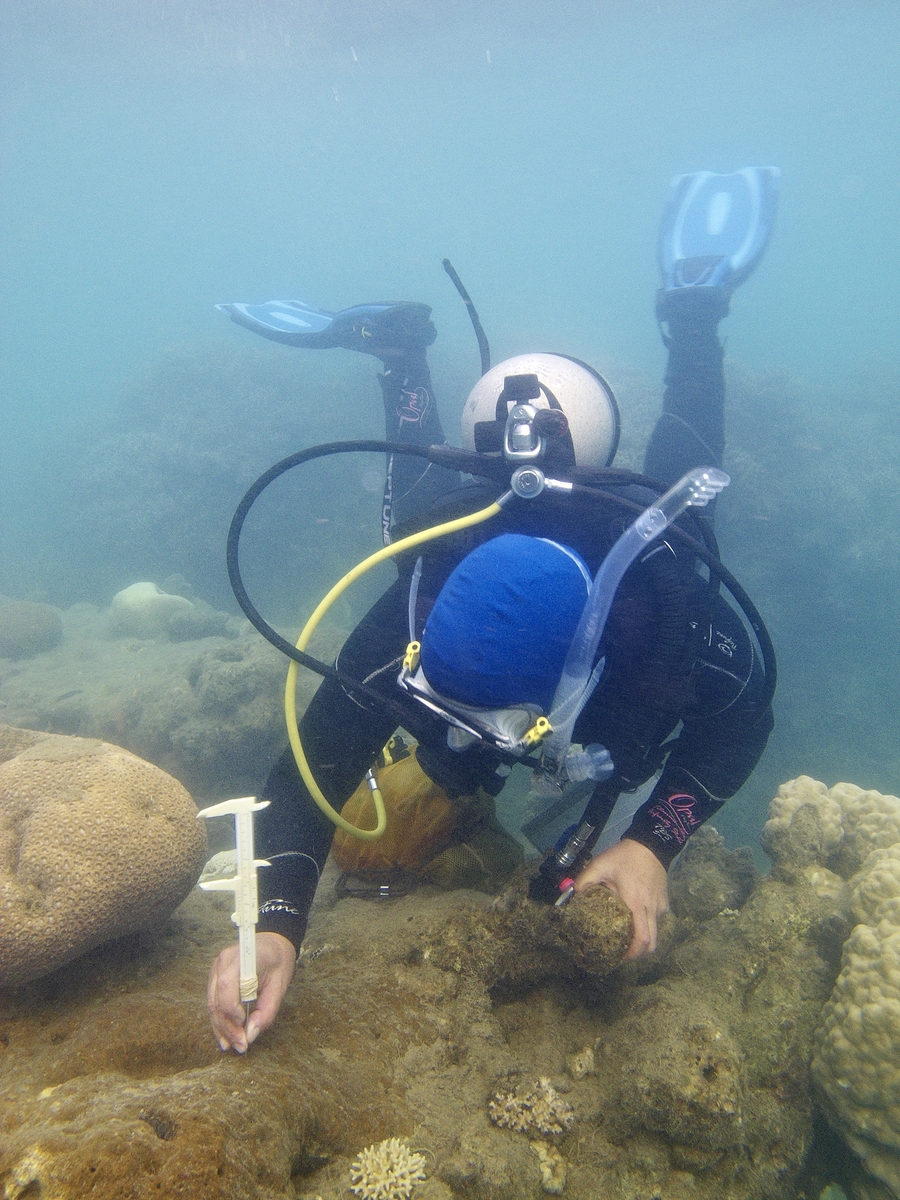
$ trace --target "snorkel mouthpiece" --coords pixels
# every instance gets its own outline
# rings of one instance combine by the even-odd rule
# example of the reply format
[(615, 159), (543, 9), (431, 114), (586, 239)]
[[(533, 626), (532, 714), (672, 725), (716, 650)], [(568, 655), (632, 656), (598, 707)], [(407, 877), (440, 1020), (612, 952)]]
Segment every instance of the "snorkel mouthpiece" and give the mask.
[[(613, 600), (624, 574), (651, 541), (662, 533), (689, 506), (702, 507), (709, 503), (731, 480), (726, 473), (714, 467), (699, 467), (689, 472), (642, 513), (614, 544), (599, 567), (572, 642), (554, 697), (549, 718), (554, 733), (545, 743), (543, 759), (545, 782), (551, 781), (560, 788), (573, 779), (566, 766), (576, 721), (599, 681), (603, 666), (602, 660), (595, 668), (594, 662)], [(602, 760), (597, 760), (598, 773), (587, 777), (602, 778), (608, 773)], [(579, 775), (585, 766), (573, 760), (573, 767)]]
[[(687, 474), (638, 517), (631, 528), (646, 542), (657, 536), (688, 507), (704, 507), (712, 500), (730, 483), (730, 477), (724, 472), (716, 468), (709, 467), (695, 469)], [(623, 537), (628, 537), (632, 530), (627, 530)], [(619, 543), (610, 552), (614, 553)]]
[(702, 467), (690, 471), (660, 498), (656, 505), (649, 510), (658, 509), (665, 515), (667, 525), (684, 511), (689, 506), (704, 507), (730, 483), (730, 476), (722, 470), (712, 467)]

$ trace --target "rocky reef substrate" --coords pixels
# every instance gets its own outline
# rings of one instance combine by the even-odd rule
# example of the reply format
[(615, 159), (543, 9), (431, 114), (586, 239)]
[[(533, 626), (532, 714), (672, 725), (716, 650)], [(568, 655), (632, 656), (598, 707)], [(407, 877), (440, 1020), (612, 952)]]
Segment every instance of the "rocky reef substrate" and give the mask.
[[(550, 1193), (581, 1200), (795, 1199), (813, 1135), (814, 1102), (809, 1070), (820, 1013), (832, 993), (848, 928), (845, 891), (792, 862), (789, 836), (779, 870), (760, 879), (747, 853), (728, 850), (714, 829), (697, 836), (672, 875), (673, 910), (662, 948), (652, 960), (617, 968), (628, 937), (628, 916), (609, 894), (581, 897), (560, 914), (525, 900), (523, 880), (499, 897), (424, 888), (389, 902), (335, 897), (332, 874), (323, 883), (297, 974), (278, 1024), (242, 1058), (221, 1054), (209, 1031), (203, 1000), (209, 959), (232, 938), (228, 899), (194, 892), (161, 930), (119, 941), (18, 992), (0, 995), (0, 1182), (9, 1200), (179, 1196), (192, 1200), (336, 1200), (349, 1194), (351, 1165), (369, 1144), (397, 1137), (427, 1164), (412, 1200), (526, 1200)], [(511, 1114), (499, 1125), (490, 1113)]]
[[(246, 621), (219, 613), (194, 597), (186, 618), (180, 616), (171, 630), (148, 630), (145, 637), (122, 632), (108, 610), (85, 602), (54, 613), (62, 631), (56, 644), (29, 658), (0, 658), (0, 721), (34, 730), (99, 739), (114, 743), (161, 767), (182, 782), (201, 805), (224, 796), (255, 791), (286, 742), (282, 699), (287, 660), (264, 641)], [(313, 650), (330, 661), (343, 638), (342, 631), (325, 628)], [(303, 711), (319, 680), (303, 671), (297, 685), (298, 709)]]

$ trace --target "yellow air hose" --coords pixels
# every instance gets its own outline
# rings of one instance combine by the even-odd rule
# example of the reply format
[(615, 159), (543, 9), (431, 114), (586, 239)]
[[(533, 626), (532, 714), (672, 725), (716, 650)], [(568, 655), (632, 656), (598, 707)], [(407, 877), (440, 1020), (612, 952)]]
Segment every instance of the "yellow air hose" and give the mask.
[[(363, 560), (334, 585), (313, 612), (303, 629), (296, 644), (298, 650), (305, 651), (314, 631), (324, 615), (336, 599), (353, 583), (374, 566), (405, 551), (432, 540), (481, 523), (500, 513), (503, 505), (511, 493), (505, 493), (498, 501), (474, 513), (419, 532), (381, 549)], [(315, 802), (325, 816), (346, 833), (363, 840), (375, 840), (383, 835), (386, 827), (386, 815), (382, 797), (371, 773), (369, 781), (376, 813), (376, 826), (371, 829), (361, 829), (347, 821), (333, 808), (319, 787), (310, 768), (300, 739), (296, 710), (296, 684), (298, 663), (292, 661), (287, 674), (284, 705), (288, 737), (300, 775)]]

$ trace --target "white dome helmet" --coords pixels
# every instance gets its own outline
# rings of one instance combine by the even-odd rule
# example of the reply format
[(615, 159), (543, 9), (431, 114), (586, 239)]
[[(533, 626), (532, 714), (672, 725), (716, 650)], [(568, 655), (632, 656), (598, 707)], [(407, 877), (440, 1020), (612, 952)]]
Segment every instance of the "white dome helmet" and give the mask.
[(492, 367), (476, 384), (468, 396), (461, 418), (463, 444), (467, 449), (476, 450), (476, 425), (504, 419), (506, 414), (497, 412), (498, 402), (509, 376), (536, 375), (541, 388), (541, 397), (527, 401), (536, 408), (560, 409), (567, 419), (577, 467), (602, 468), (611, 464), (618, 445), (620, 428), (618, 406), (610, 386), (594, 369), (579, 360), (555, 353), (532, 353), (515, 356)]

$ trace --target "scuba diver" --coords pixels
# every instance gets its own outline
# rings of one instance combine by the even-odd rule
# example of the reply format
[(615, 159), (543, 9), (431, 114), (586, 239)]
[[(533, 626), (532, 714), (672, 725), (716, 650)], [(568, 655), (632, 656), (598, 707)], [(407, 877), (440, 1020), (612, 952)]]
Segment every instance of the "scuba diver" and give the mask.
[[(447, 446), (433, 394), (426, 352), (437, 336), (426, 304), (385, 302), (329, 313), (295, 302), (219, 305), (234, 321), (267, 338), (305, 349), (354, 349), (380, 359), (388, 442), (336, 445), (388, 451), (382, 523), (385, 549), (372, 559), (395, 555), (398, 577), (349, 635), (333, 667), (315, 666), (325, 676), (299, 725), (288, 706), (290, 747), (272, 769), (261, 795), (270, 805), (257, 816), (257, 852), (271, 864), (259, 876), (258, 1005), (247, 1019), (239, 998), (237, 946), (222, 951), (209, 972), (208, 1007), (219, 1046), (241, 1052), (274, 1020), (293, 973), (320, 875), (334, 840), (361, 839), (362, 864), (385, 824), (376, 763), (400, 757), (406, 787), (421, 788), (450, 815), (431, 847), (436, 862), (459, 842), (514, 868), (522, 851), (497, 823), (492, 807), (515, 763), (531, 768), (535, 792), (553, 802), (581, 787), (588, 798), (583, 816), (546, 855), (528, 890), (532, 898), (562, 905), (572, 893), (600, 883), (618, 895), (633, 914), (628, 960), (656, 949), (658, 919), (668, 910), (667, 869), (688, 839), (749, 778), (771, 734), (775, 669), (770, 640), (752, 603), (718, 558), (708, 507), (724, 485), (723, 351), (716, 327), (765, 249), (774, 218), (779, 172), (750, 166), (727, 176), (700, 171), (674, 180), (662, 227), (656, 314), (668, 353), (662, 412), (646, 449), (643, 476), (611, 467), (620, 432), (617, 405), (608, 383), (586, 364), (562, 354), (522, 354), (491, 368), (484, 334), (456, 273), (445, 263), (468, 306), (480, 342), (484, 372), (463, 408), (463, 451)], [(305, 663), (306, 630), (295, 650), (265, 625), (248, 600), (237, 569), (237, 536), (252, 499), (281, 471), (315, 455), (311, 450), (273, 467), (244, 498), (229, 539), (229, 572), (243, 611), (296, 662)], [(619, 794), (632, 792), (657, 777), (620, 840), (590, 857)], [(396, 849), (415, 834), (400, 817), (387, 827)], [(416, 740), (412, 751), (394, 738), (400, 728)]]

